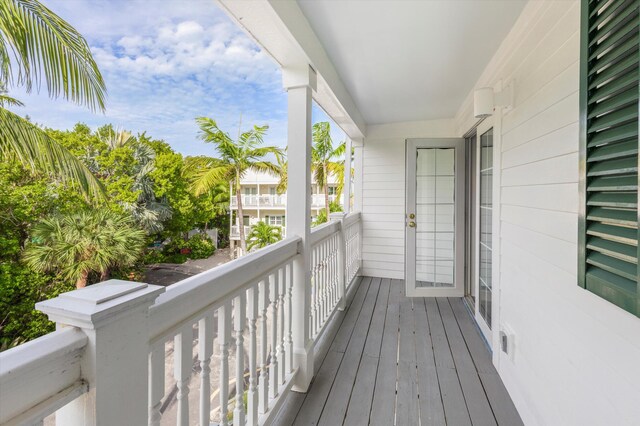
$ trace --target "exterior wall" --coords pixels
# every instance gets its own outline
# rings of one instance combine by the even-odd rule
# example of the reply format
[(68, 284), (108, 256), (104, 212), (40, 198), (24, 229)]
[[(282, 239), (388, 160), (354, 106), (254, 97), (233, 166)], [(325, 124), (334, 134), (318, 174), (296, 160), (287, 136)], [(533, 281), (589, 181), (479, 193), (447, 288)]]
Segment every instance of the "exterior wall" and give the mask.
[(433, 120), (432, 121), (401, 123), (369, 126), (364, 144), (363, 157), (362, 217), (363, 229), (363, 275), (393, 278), (404, 278), (404, 225), (405, 203), (405, 138), (455, 137), (455, 129), (453, 120)]
[[(249, 225), (253, 225), (259, 221), (263, 220), (268, 215), (285, 215), (286, 207), (286, 194), (278, 195), (272, 195), (272, 189), (276, 189), (279, 181), (278, 177), (272, 176), (266, 173), (257, 173), (249, 170), (241, 182), (241, 194), (243, 194), (243, 216), (249, 216)], [(320, 210), (324, 209), (325, 203), (324, 194), (316, 184), (312, 184), (312, 217), (314, 220)], [(239, 241), (239, 235), (235, 221), (231, 224), (230, 241)], [(230, 209), (234, 216), (237, 209), (235, 194), (230, 198)], [(336, 188), (338, 184), (335, 176), (330, 176), (329, 181), (329, 188)], [(245, 195), (245, 188), (255, 188), (255, 195)], [(342, 204), (343, 194), (338, 200), (335, 195), (329, 195), (330, 202), (337, 200)]]
[[(499, 222), (494, 237), (501, 245), (493, 276), (499, 278), (494, 296), (501, 298), (494, 312), (494, 318), (513, 332), (515, 349), (512, 359), (499, 351), (494, 351), (494, 361), (526, 424), (553, 425), (637, 425), (640, 418), (640, 319), (577, 286), (578, 164), (579, 19), (581, 7), (577, 1), (530, 2), (475, 87), (497, 86), (503, 81), (515, 80), (516, 106), (512, 111), (494, 114), (494, 131), (498, 134), (494, 157), (495, 168), (501, 168), (501, 175), (493, 193), (501, 200), (494, 213), (494, 223)], [(457, 133), (461, 134), (470, 128), (472, 121), (472, 92), (456, 118)], [(498, 327), (494, 326), (494, 348), (496, 348)]]

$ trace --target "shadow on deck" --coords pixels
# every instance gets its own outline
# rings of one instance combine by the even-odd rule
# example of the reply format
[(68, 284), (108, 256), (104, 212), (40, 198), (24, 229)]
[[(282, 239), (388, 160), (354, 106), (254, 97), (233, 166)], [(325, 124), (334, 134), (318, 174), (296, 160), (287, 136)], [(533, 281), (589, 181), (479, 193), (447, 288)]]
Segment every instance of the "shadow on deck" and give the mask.
[(408, 298), (404, 296), (404, 283), (400, 280), (363, 277), (347, 309), (334, 317), (332, 327), (337, 330), (332, 340), (324, 343), (329, 349), (316, 358), (316, 375), (307, 394), (291, 392), (275, 423), (279, 425), (407, 425), (522, 425), (521, 420), (501, 380), (491, 362), (491, 357), (461, 298)]

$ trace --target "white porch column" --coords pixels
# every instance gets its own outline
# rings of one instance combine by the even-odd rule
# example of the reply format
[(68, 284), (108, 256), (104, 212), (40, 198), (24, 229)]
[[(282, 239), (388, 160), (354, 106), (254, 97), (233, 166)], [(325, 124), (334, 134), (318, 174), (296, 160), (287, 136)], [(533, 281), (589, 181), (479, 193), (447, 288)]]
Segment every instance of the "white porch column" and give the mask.
[(353, 139), (354, 155), (354, 206), (352, 210), (362, 212), (363, 186), (363, 154), (364, 146), (362, 139)]
[(302, 239), (300, 251), (293, 264), (293, 309), (292, 328), (294, 352), (294, 366), (298, 371), (292, 390), (306, 392), (313, 376), (314, 368), (313, 364), (314, 352), (310, 333), (309, 320), (311, 300), (310, 287), (310, 255), (311, 193), (312, 105), (312, 91), (316, 89), (316, 72), (306, 63), (302, 68), (283, 68), (283, 84), (288, 93), (288, 178), (286, 217), (287, 236), (298, 236)]
[(351, 138), (347, 138), (346, 142), (345, 153), (344, 171), (343, 196), (343, 210), (345, 214), (349, 214), (351, 210), (351, 205), (350, 201), (351, 197), (351, 172), (352, 164), (351, 166), (352, 154), (352, 142)]
[(109, 280), (86, 288), (62, 294), (56, 298), (37, 303), (36, 308), (48, 315), (49, 319), (56, 322), (57, 328), (72, 326), (80, 328), (87, 336), (89, 341), (81, 360), (82, 378), (89, 383), (89, 392), (76, 399), (56, 413), (56, 423), (67, 426), (122, 425), (146, 425), (148, 412), (149, 331), (148, 310), (159, 294), (165, 291), (164, 287), (120, 280)]

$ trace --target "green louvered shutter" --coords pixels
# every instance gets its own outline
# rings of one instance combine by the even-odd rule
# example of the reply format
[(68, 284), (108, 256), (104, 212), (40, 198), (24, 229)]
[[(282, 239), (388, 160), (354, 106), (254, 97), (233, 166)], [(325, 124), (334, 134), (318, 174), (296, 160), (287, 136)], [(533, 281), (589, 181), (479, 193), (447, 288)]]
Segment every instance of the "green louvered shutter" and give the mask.
[(581, 204), (579, 281), (581, 286), (628, 311), (640, 317), (640, 290), (638, 284), (638, 222), (639, 72), (640, 38), (638, 29), (640, 21), (639, 14), (640, 0), (582, 0), (580, 97), (582, 200)]

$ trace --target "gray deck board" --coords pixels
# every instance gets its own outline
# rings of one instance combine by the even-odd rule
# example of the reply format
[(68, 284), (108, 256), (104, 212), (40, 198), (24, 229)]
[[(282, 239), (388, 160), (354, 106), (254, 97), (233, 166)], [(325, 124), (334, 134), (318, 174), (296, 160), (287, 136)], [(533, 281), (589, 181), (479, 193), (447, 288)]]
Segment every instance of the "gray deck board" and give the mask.
[(426, 424), (436, 426), (442, 426), (446, 424), (443, 403), (438, 380), (431, 338), (426, 312), (425, 299), (416, 299), (414, 302), (414, 312), (416, 328), (415, 335), (417, 366), (419, 402), (420, 415)]
[(397, 364), (399, 317), (399, 303), (401, 296), (401, 283), (396, 280), (392, 280), (390, 286), (390, 291), (383, 334), (378, 370), (374, 392), (374, 396), (372, 410), (370, 414), (370, 424), (375, 425), (389, 425), (394, 423), (395, 419)]
[(346, 415), (350, 397), (352, 392), (367, 336), (368, 331), (380, 287), (380, 279), (373, 278), (372, 280), (349, 342), (344, 356), (329, 396), (326, 402), (319, 424), (330, 426), (343, 423)]
[(460, 299), (408, 298), (404, 296), (404, 281), (365, 277), (359, 283), (352, 300), (344, 312), (335, 317), (338, 324), (334, 324), (335, 336), (325, 339), (329, 348), (317, 367), (317, 373), (307, 394), (291, 392), (273, 424), (279, 425), (417, 425), (522, 425), (521, 420), (499, 376), (491, 363), (491, 356), (471, 317)]
[(494, 415), (498, 424), (502, 424), (518, 426), (523, 424), (521, 419), (509, 395), (491, 361), (491, 356), (484, 345), (484, 342), (478, 332), (476, 326), (472, 321), (462, 299), (454, 298), (449, 299), (449, 300), (457, 321), (475, 365)]
[(401, 286), (403, 291), (400, 306), (398, 354), (397, 389), (396, 414), (396, 423), (400, 425), (410, 425), (419, 417), (418, 401), (416, 351), (414, 335), (415, 329), (415, 325), (412, 299), (405, 297), (404, 286)]
[(344, 354), (340, 349), (348, 344), (355, 323), (371, 281), (370, 279), (363, 279), (352, 301), (332, 344), (319, 369), (295, 419), (294, 425), (316, 425), (322, 413), (323, 409)]
[(365, 346), (348, 407), (345, 424), (350, 425), (367, 425), (369, 421), (369, 416), (373, 401), (373, 394), (375, 386), (380, 354), (384, 324), (388, 302), (390, 286), (390, 279), (383, 279), (381, 281), (377, 299), (366, 340)]
[(484, 426), (495, 426), (496, 422), (476, 369), (451, 308), (448, 299), (440, 297), (437, 301), (440, 312), (447, 335), (451, 351), (460, 383), (471, 420), (473, 425)]

